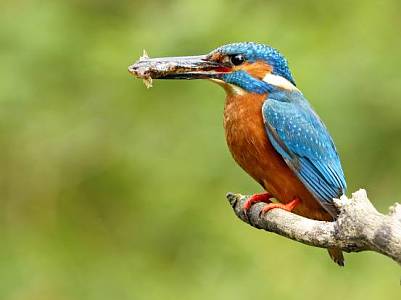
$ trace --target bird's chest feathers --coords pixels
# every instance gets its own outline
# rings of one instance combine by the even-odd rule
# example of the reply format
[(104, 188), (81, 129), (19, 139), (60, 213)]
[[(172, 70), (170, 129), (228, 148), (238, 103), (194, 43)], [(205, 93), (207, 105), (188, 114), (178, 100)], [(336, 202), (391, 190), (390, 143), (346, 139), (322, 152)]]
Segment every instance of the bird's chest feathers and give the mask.
[(265, 155), (268, 150), (270, 150), (271, 146), (268, 140), (264, 125), (262, 114), (262, 105), (266, 98), (266, 95), (252, 94), (246, 94), (242, 95), (234, 94), (228, 94), (226, 100), (224, 114), (224, 125), (227, 143), (230, 150), (234, 158), (248, 173), (252, 173), (257, 172), (251, 170), (255, 164), (260, 163), (261, 157)]

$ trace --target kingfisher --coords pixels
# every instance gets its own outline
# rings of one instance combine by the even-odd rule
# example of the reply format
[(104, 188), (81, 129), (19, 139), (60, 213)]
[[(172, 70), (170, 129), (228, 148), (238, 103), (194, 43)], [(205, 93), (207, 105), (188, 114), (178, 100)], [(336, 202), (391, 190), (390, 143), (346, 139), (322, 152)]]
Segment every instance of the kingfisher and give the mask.
[[(262, 214), (272, 209), (283, 209), (311, 219), (327, 221), (336, 220), (338, 213), (332, 198), (338, 198), (346, 192), (346, 181), (336, 147), (326, 127), (296, 84), (285, 57), (276, 49), (264, 44), (251, 42), (241, 42), (221, 46), (205, 55), (180, 57), (150, 58), (145, 54), (134, 64), (129, 67), (129, 72), (151, 85), (152, 79), (206, 79), (216, 83), (224, 88), (226, 95), (224, 110), (224, 125), (226, 141), (232, 156), (239, 166), (261, 185), (265, 192), (252, 195), (243, 205), (246, 212), (254, 203), (261, 202), (266, 203), (262, 210)], [(328, 248), (329, 256), (340, 266), (344, 266), (344, 258), (341, 250), (337, 248)]]

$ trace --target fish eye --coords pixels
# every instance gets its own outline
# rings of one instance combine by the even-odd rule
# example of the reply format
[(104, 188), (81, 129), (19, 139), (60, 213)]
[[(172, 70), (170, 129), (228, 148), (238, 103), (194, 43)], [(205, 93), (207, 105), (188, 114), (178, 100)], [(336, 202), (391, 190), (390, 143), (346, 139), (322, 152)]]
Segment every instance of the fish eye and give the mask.
[(245, 62), (245, 57), (241, 54), (235, 54), (237, 55), (230, 56), (230, 60), (232, 64), (236, 66), (240, 65)]

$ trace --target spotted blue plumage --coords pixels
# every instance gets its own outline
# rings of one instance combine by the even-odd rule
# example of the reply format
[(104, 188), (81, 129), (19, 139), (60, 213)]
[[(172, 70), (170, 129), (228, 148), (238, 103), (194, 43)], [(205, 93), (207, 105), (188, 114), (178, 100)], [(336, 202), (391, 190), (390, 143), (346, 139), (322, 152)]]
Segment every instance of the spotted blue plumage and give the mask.
[(334, 217), (338, 214), (331, 200), (340, 196), (346, 192), (346, 182), (337, 151), (332, 139), (325, 126), (304, 97), (301, 92), (297, 91), (276, 90), (272, 92), (264, 103), (262, 108), (262, 112), (268, 137), (274, 148), (283, 158), (287, 164), (309, 190), (319, 201), (322, 206)]
[(269, 65), (273, 67), (272, 74), (281, 76), (285, 78), (295, 85), (295, 81), (291, 73), (286, 59), (278, 50), (266, 45), (258, 43), (250, 42), (242, 42), (240, 43), (234, 43), (225, 45), (220, 47), (215, 50), (215, 52), (219, 52), (226, 55), (230, 55), (241, 54), (245, 56), (246, 61), (250, 62), (254, 62), (258, 60), (266, 61)]

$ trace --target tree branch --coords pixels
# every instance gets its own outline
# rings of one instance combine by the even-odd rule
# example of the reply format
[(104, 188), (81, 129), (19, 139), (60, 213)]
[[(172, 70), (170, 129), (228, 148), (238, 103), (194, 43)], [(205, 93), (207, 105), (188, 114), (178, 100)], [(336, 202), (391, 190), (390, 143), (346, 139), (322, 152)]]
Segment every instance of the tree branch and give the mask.
[(266, 230), (305, 244), (317, 247), (325, 248), (334, 247), (340, 248), (346, 252), (357, 252), (369, 250), (377, 252), (389, 257), (401, 264), (401, 205), (397, 203), (392, 206), (388, 215), (384, 215), (378, 212), (369, 200), (365, 190), (361, 189), (353, 194), (351, 200), (344, 196), (339, 199), (334, 199), (336, 206), (340, 212), (338, 219), (331, 222), (313, 220), (279, 209), (274, 209), (261, 216), (260, 212), (264, 205), (263, 203), (258, 203), (252, 206), (246, 215), (242, 208), (248, 196), (243, 196), (239, 194), (228, 193), (227, 197), (236, 215), (243, 221), (256, 228)]

